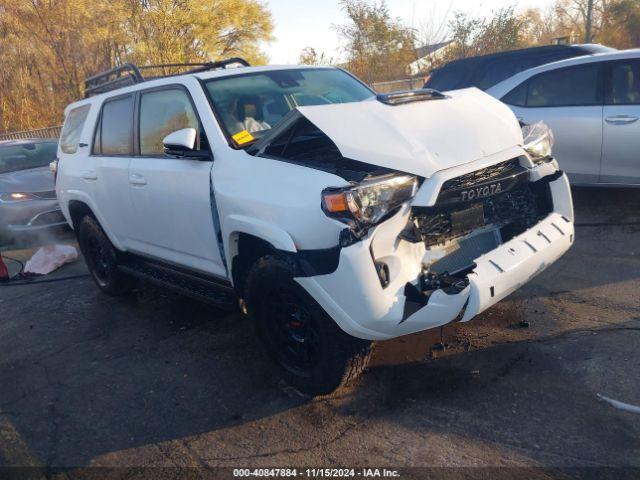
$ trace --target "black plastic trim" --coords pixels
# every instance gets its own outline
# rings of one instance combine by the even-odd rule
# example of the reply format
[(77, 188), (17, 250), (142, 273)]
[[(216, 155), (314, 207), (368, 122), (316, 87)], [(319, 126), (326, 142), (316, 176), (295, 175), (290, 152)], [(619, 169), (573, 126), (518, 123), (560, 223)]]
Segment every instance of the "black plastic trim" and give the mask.
[(281, 255), (291, 260), (294, 264), (294, 277), (311, 277), (321, 275), (327, 275), (335, 272), (338, 268), (342, 246), (337, 246), (325, 249), (299, 250), (296, 253), (290, 252), (279, 251)]
[(165, 271), (178, 276), (187, 277), (214, 285), (220, 288), (232, 291), (233, 289), (231, 282), (227, 278), (203, 272), (196, 271), (189, 268), (175, 265), (160, 260), (129, 252), (120, 252), (120, 258), (119, 262), (124, 266), (142, 263), (150, 267), (161, 271)]

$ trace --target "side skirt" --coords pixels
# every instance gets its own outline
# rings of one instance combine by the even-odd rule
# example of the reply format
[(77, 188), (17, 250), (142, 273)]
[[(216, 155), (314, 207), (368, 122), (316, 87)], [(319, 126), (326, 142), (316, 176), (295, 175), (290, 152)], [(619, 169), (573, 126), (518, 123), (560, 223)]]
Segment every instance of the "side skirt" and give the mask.
[(227, 309), (231, 309), (237, 307), (237, 298), (230, 282), (226, 279), (204, 274), (155, 260), (128, 253), (121, 255), (118, 267), (122, 272), (149, 283), (166, 288), (175, 292), (215, 306)]

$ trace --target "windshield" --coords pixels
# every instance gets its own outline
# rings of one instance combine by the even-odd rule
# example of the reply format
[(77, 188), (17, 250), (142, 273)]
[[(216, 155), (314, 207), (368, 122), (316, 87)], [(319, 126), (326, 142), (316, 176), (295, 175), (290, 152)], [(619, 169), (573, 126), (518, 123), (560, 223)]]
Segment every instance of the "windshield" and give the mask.
[(46, 166), (56, 158), (57, 142), (30, 143), (7, 145), (0, 145), (0, 174)]
[(214, 79), (206, 82), (206, 89), (218, 116), (228, 136), (239, 146), (246, 146), (275, 127), (288, 112), (299, 106), (321, 105), (326, 104), (359, 102), (376, 96), (371, 90), (352, 76), (339, 69), (291, 69), (252, 73)]

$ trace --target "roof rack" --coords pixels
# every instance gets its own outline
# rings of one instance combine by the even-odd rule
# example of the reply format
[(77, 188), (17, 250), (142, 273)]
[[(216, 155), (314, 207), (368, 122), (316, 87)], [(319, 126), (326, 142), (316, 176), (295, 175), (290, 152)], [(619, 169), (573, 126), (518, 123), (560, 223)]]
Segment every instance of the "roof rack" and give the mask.
[[(131, 63), (126, 63), (89, 77), (85, 79), (85, 98), (149, 80), (187, 74), (227, 68), (229, 66), (237, 64), (247, 67), (251, 65), (245, 60), (239, 57), (234, 57), (229, 59), (214, 62), (192, 63), (178, 63), (137, 66)], [(188, 70), (175, 73), (143, 76), (141, 72), (144, 70), (161, 70), (165, 72), (168, 70), (178, 70), (189, 67)]]

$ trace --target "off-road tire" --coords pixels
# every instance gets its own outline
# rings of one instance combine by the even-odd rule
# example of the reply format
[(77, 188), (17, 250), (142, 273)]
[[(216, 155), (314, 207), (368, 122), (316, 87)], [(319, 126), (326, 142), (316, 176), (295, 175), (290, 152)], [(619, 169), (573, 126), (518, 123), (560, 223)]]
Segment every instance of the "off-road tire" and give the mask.
[(121, 296), (130, 292), (134, 285), (133, 279), (120, 272), (117, 267), (118, 252), (112, 244), (95, 218), (90, 215), (82, 217), (77, 229), (77, 237), (80, 248), (90, 273), (95, 282), (101, 291), (111, 296)]
[[(372, 343), (346, 334), (301, 286), (293, 280), (293, 268), (290, 261), (269, 254), (254, 262), (247, 276), (245, 292), (249, 316), (258, 337), (268, 354), (278, 367), (286, 382), (303, 393), (314, 396), (330, 394), (353, 381), (366, 369), (371, 355)], [(299, 356), (304, 359), (297, 362), (288, 357), (297, 357), (293, 352), (299, 346), (304, 351), (310, 351)], [(277, 342), (283, 338), (283, 331), (290, 334), (289, 343)], [(291, 302), (282, 300), (291, 294)]]

